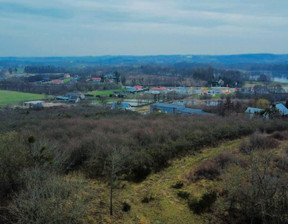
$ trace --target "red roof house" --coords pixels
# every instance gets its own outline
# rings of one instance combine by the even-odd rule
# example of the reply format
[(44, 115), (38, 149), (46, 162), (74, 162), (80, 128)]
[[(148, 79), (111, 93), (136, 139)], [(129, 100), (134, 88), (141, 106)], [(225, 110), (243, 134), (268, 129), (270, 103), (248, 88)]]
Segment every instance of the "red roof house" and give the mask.
[(51, 81), (53, 84), (63, 84), (63, 80), (59, 79), (56, 79)]
[(168, 90), (166, 88), (162, 87), (152, 87), (151, 90), (162, 91)]
[(134, 88), (138, 90), (144, 89), (143, 88), (143, 87), (139, 85), (134, 86)]
[(92, 81), (99, 82), (101, 81), (101, 77), (92, 77)]

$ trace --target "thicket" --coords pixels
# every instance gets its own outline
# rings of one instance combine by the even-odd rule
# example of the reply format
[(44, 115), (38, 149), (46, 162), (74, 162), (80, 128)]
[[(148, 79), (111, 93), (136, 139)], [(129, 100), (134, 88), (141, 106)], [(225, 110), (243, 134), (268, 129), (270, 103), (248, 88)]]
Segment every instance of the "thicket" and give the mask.
[[(118, 173), (129, 180), (140, 181), (152, 172), (156, 172), (169, 165), (169, 161), (173, 158), (188, 153), (195, 153), (201, 148), (207, 146), (216, 146), (221, 140), (238, 138), (252, 133), (258, 129), (262, 131), (282, 130), (288, 128), (288, 122), (284, 120), (265, 121), (261, 120), (251, 120), (243, 116), (217, 117), (212, 117), (196, 116), (149, 115), (144, 117), (131, 112), (118, 112), (92, 107), (82, 107), (68, 110), (64, 108), (41, 111), (32, 111), (28, 113), (21, 111), (6, 114), (2, 113), (5, 123), (4, 130), (16, 129), (25, 140), (34, 135), (36, 142), (31, 144), (39, 150), (43, 147), (43, 155), (33, 155), (38, 156), (53, 157), (53, 169), (60, 173), (66, 173), (80, 169), (90, 177), (104, 177), (113, 150), (117, 147), (119, 156), (123, 158), (125, 169)], [(259, 144), (270, 144), (271, 140), (254, 138), (254, 142), (259, 140)]]
[[(264, 150), (276, 148), (278, 146), (278, 142), (274, 139), (268, 136), (263, 135), (263, 134), (256, 133), (252, 135), (251, 135), (248, 141), (244, 141), (240, 146), (239, 151), (240, 149), (240, 152), (249, 154), (250, 153), (255, 150)], [(277, 133), (276, 135), (278, 135)]]
[[(83, 185), (65, 179), (65, 175), (70, 172), (79, 171), (89, 178), (101, 178), (108, 180), (112, 171), (117, 177), (132, 181), (141, 181), (152, 172), (156, 172), (169, 165), (169, 161), (178, 156), (195, 153), (205, 146), (215, 146), (221, 141), (227, 139), (233, 139), (250, 134), (257, 130), (264, 132), (287, 129), (288, 122), (284, 120), (275, 120), (271, 121), (255, 120), (240, 116), (234, 117), (219, 117), (215, 116), (207, 118), (203, 116), (158, 115), (141, 116), (132, 112), (109, 111), (104, 108), (90, 107), (67, 108), (53, 108), (41, 111), (0, 111), (1, 132), (0, 130), (0, 190), (1, 196), (8, 204), (2, 218), (5, 217), (7, 223), (30, 223), (37, 219), (41, 224), (49, 219), (56, 223), (82, 223), (80, 215), (85, 207), (80, 197), (73, 197)], [(235, 159), (229, 155), (223, 155), (215, 161), (219, 167), (225, 167), (227, 163)], [(58, 211), (51, 210), (57, 201)], [(35, 200), (39, 202), (36, 209)]]
[[(224, 190), (225, 194), (219, 202), (220, 207), (225, 209), (226, 214), (229, 214), (222, 220), (226, 219), (226, 223), (247, 223), (258, 224), (262, 223), (266, 224), (283, 223), (288, 223), (288, 218), (287, 214), (288, 202), (287, 161), (287, 155), (280, 159), (270, 152), (253, 150), (248, 156), (249, 166), (244, 169), (236, 170), (227, 174)], [(216, 211), (217, 215), (223, 212)]]
[(213, 180), (218, 178), (226, 169), (229, 165), (236, 165), (242, 167), (246, 167), (247, 163), (246, 162), (235, 155), (231, 153), (227, 152), (224, 152), (219, 154), (211, 159), (203, 161), (202, 163), (195, 168), (190, 171), (187, 177), (188, 181), (197, 181), (202, 179)]

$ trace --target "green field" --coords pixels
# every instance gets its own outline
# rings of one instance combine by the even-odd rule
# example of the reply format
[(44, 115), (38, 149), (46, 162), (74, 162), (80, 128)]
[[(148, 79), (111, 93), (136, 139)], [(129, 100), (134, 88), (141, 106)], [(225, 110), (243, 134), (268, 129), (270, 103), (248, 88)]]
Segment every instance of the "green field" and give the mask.
[(121, 89), (108, 90), (100, 91), (95, 91), (87, 92), (87, 94), (89, 94), (97, 96), (109, 96), (109, 95), (114, 93), (115, 92), (121, 92), (125, 91), (125, 88), (121, 88)]
[(47, 95), (39, 94), (26, 93), (13, 91), (0, 90), (0, 107), (2, 107), (8, 104), (8, 105), (12, 104), (16, 104), (20, 102), (34, 100), (38, 100), (47, 98)]
[(280, 85), (284, 87), (288, 86), (288, 83), (284, 83), (272, 81), (268, 83), (266, 83), (258, 81), (245, 81), (244, 87), (250, 87), (255, 85), (259, 85), (263, 86), (268, 84), (268, 86), (271, 86)]

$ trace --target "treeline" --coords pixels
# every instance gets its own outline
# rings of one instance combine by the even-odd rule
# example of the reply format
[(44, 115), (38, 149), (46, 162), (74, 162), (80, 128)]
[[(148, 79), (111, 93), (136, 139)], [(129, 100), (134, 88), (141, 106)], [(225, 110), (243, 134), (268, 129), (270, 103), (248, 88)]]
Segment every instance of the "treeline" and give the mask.
[(62, 67), (58, 67), (47, 65), (49, 66), (25, 66), (24, 71), (26, 73), (61, 73), (66, 72), (66, 69)]
[(32, 93), (42, 94), (53, 95), (57, 95), (64, 94), (68, 92), (72, 92), (76, 91), (83, 92), (98, 90), (104, 90), (117, 89), (121, 88), (118, 84), (112, 83), (106, 83), (98, 84), (78, 81), (77, 83), (71, 84), (59, 84), (55, 85), (45, 84), (38, 84), (26, 82), (21, 81), (23, 80), (13, 79), (15, 80), (12, 79), (8, 80), (1, 80), (0, 83), (0, 89), (5, 90), (18, 91)]
[[(245, 81), (248, 80), (248, 75), (236, 70), (227, 70), (217, 69), (203, 65), (197, 65), (187, 68), (168, 66), (162, 65), (164, 66), (149, 64), (150, 65), (132, 66), (109, 67), (105, 66), (99, 67), (95, 66), (83, 67), (67, 67), (63, 68), (51, 66), (26, 66), (24, 71), (27, 73), (58, 73), (65, 72), (82, 77), (93, 76), (100, 76), (104, 74), (116, 72), (127, 78), (127, 82), (131, 84), (141, 84), (171, 86), (189, 85), (194, 84), (200, 81), (205, 82), (204, 84), (208, 86), (222, 86), (239, 87), (243, 86)], [(134, 77), (130, 79), (129, 77)]]
[(206, 68), (204, 67), (205, 68), (200, 68), (196, 69), (193, 73), (193, 78), (197, 80), (199, 80), (206, 81), (208, 86), (223, 86), (236, 87), (238, 88), (243, 86), (248, 79), (249, 78), (248, 74), (235, 70), (223, 70), (215, 69), (211, 67)]

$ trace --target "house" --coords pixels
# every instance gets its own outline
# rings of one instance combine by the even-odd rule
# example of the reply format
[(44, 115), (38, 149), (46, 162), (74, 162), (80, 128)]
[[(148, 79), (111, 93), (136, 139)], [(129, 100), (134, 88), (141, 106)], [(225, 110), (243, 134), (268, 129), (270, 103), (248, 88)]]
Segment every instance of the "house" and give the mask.
[(260, 112), (264, 111), (264, 109), (256, 108), (248, 107), (245, 112), (245, 113), (250, 115), (250, 119), (251, 118), (255, 115), (260, 113)]
[(27, 101), (29, 102), (24, 102), (24, 107), (35, 109), (41, 109), (45, 106), (43, 106), (44, 102), (42, 101)]
[(68, 101), (74, 103), (78, 103), (80, 101), (80, 97), (78, 97), (75, 95), (73, 96), (71, 96)]
[(287, 116), (288, 114), (288, 109), (282, 104), (277, 104), (276, 103), (275, 108), (278, 109), (279, 113), (284, 116)]
[(57, 95), (56, 100), (67, 100), (68, 102), (69, 98), (70, 97), (59, 96), (58, 97)]
[(66, 79), (71, 77), (69, 73), (65, 73), (67, 74), (64, 74), (64, 78)]
[(154, 87), (150, 88), (150, 90), (155, 91), (161, 91), (159, 92), (163, 91), (166, 91), (167, 89), (163, 87)]
[(110, 73), (111, 74), (107, 74), (106, 77), (108, 79), (114, 79), (115, 77), (115, 75)]
[(92, 82), (99, 83), (101, 82), (101, 77), (93, 77), (91, 78)]
[(80, 100), (84, 100), (85, 99), (85, 95), (80, 93), (69, 93), (65, 94), (65, 97), (68, 97), (70, 99), (71, 98), (75, 98), (76, 97), (80, 99)]
[(126, 110), (132, 110), (132, 108), (130, 104), (125, 102), (113, 102), (111, 109), (115, 109)]
[(68, 93), (66, 94), (64, 95), (66, 96), (58, 96), (57, 95), (56, 100), (63, 100), (68, 101), (73, 103), (77, 103), (81, 100), (84, 100), (85, 99), (85, 95), (80, 93)]
[(51, 81), (51, 83), (56, 84), (63, 84), (63, 80), (59, 79), (55, 79)]
[(133, 87), (127, 86), (125, 88), (127, 92), (132, 93), (138, 92), (137, 91), (137, 89)]
[(184, 105), (168, 104), (162, 103), (155, 103), (157, 104), (152, 104), (150, 107), (150, 111), (151, 113), (156, 112), (171, 114), (175, 114), (182, 109), (186, 108), (185, 107)]
[(143, 90), (143, 87), (139, 85), (137, 85), (133, 87), (138, 91)]
[(258, 108), (256, 108), (248, 107), (245, 112), (245, 113), (252, 114), (260, 113), (260, 112), (265, 110)]

